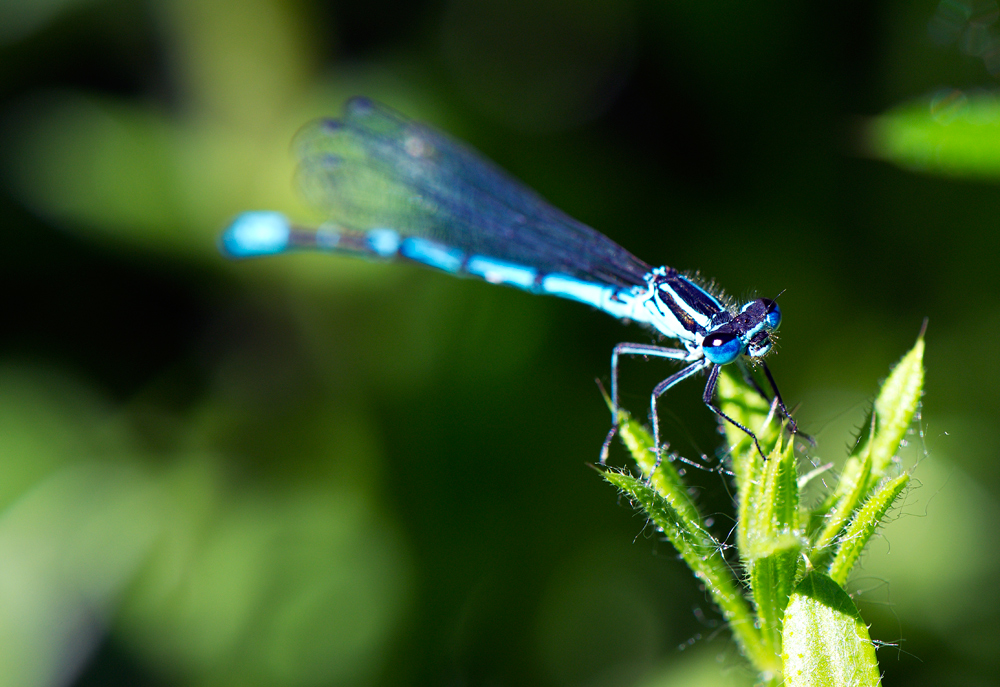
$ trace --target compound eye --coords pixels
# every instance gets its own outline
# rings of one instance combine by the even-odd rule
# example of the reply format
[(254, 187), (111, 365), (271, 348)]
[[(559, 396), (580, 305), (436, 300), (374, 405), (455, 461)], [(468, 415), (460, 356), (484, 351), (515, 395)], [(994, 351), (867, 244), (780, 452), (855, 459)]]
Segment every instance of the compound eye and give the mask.
[(781, 321), (781, 314), (779, 306), (775, 301), (768, 299), (761, 299), (766, 308), (766, 313), (764, 319), (767, 328), (771, 330), (777, 329)]
[(727, 331), (711, 333), (705, 337), (702, 343), (702, 348), (706, 358), (713, 363), (720, 365), (724, 365), (735, 361), (742, 352), (742, 343), (735, 333)]

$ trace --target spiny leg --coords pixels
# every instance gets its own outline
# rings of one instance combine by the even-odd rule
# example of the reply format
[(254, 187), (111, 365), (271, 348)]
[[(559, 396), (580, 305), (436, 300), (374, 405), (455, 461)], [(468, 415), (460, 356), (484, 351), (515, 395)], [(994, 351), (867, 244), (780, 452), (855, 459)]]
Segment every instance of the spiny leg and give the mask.
[(618, 419), (619, 402), (618, 387), (618, 369), (619, 357), (623, 355), (648, 357), (649, 356), (664, 358), (674, 360), (687, 360), (691, 354), (683, 349), (675, 349), (646, 344), (626, 343), (620, 343), (614, 347), (612, 355), (611, 370), (611, 393), (613, 424), (602, 446), (600, 457), (600, 464), (605, 465), (611, 442), (616, 434), (619, 426)]
[(784, 416), (788, 421), (788, 428), (791, 433), (795, 435), (800, 436), (814, 446), (816, 441), (809, 435), (799, 431), (797, 424), (787, 409), (771, 373), (767, 365), (762, 359), (760, 363), (764, 371), (766, 377), (774, 393), (779, 408)]
[(650, 418), (653, 428), (653, 439), (656, 458), (653, 466), (647, 478), (647, 483), (651, 480), (662, 461), (662, 451), (660, 439), (657, 406), (658, 399), (668, 390), (681, 381), (699, 372), (712, 363), (705, 359), (701, 359), (674, 374), (657, 384), (651, 395), (650, 406)]
[(713, 403), (713, 399), (717, 384), (719, 374), (722, 367), (717, 365), (712, 369), (703, 394), (703, 401), (713, 412), (748, 435), (753, 441), (761, 457), (766, 460), (766, 456), (762, 450), (756, 435), (751, 430), (727, 415), (717, 406)]

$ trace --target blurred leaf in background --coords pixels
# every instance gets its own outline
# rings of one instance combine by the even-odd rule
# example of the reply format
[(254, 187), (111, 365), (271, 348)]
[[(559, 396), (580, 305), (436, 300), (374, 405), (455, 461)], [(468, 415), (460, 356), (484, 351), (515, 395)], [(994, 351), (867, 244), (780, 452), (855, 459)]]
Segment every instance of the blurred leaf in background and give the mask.
[(995, 92), (985, 91), (968, 93), (955, 89), (938, 93), (929, 98), (909, 103), (873, 120), (870, 128), (872, 150), (877, 155), (914, 171), (994, 181), (1000, 178), (1000, 103)]
[[(580, 306), (406, 268), (312, 255), (229, 264), (215, 250), (220, 229), (239, 211), (271, 208), (308, 222), (321, 219), (296, 194), (290, 142), (297, 128), (362, 93), (464, 138), (550, 199), (650, 262), (703, 271), (738, 296), (784, 292), (781, 350), (771, 365), (804, 430), (819, 437), (814, 463), (843, 452), (877, 379), (930, 315), (924, 418), (903, 456), (918, 481), (880, 551), (878, 541), (851, 583), (876, 640), (901, 643), (879, 650), (887, 684), (994, 683), (1000, 609), (991, 590), (1000, 558), (990, 547), (1000, 473), (988, 432), (996, 423), (1000, 362), (992, 353), (1000, 325), (995, 145), (996, 4), (720, 4), (541, 0), (532, 3), (125, 0), (9, 0), (0, 6), (0, 200), (5, 311), (0, 349), (0, 685), (718, 684), (720, 667), (736, 685), (745, 678), (709, 604), (666, 545), (639, 535), (644, 524), (613, 502), (591, 470), (609, 421), (592, 378), (606, 375), (612, 345), (651, 338)], [(719, 437), (694, 385), (670, 391), (662, 422), (673, 449), (714, 466)], [(624, 405), (642, 409), (665, 367), (638, 363), (623, 368)], [(693, 470), (705, 513), (728, 511), (727, 479)]]

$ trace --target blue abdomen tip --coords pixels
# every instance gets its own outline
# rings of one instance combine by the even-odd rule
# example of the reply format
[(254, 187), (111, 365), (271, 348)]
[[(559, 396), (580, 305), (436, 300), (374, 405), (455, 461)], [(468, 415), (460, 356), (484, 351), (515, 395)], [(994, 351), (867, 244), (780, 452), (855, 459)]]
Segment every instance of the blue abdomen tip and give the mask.
[(223, 234), (220, 241), (222, 250), (231, 257), (249, 257), (274, 254), (282, 252), (288, 248), (291, 230), (287, 218), (280, 213), (269, 211), (257, 211), (242, 213), (232, 222)]

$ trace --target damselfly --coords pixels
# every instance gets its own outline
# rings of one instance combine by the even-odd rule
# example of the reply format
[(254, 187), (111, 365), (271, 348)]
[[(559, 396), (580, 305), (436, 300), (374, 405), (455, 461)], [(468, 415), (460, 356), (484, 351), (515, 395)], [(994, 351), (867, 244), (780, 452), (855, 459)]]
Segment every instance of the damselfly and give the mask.
[(424, 124), (411, 121), (395, 111), (362, 97), (348, 101), (342, 119), (322, 120), (307, 126), (296, 138), (300, 183), (308, 199), (329, 213), (330, 220), (315, 230), (294, 225), (281, 213), (266, 211), (246, 212), (235, 219), (220, 239), (224, 251), (235, 257), (268, 255), (294, 250), (312, 250), (418, 263), (450, 273), (582, 302), (623, 320), (640, 323), (681, 344), (682, 348), (623, 342), (612, 349), (611, 370), (613, 427), (601, 450), (602, 464), (617, 427), (619, 400), (618, 367), (621, 356), (658, 357), (682, 362), (686, 366), (657, 384), (650, 397), (650, 417), (659, 466), (661, 447), (657, 400), (674, 385), (705, 370), (709, 373), (702, 400), (717, 415), (749, 435), (761, 451), (755, 433), (723, 412), (713, 401), (720, 368), (741, 359), (760, 364), (792, 432), (797, 431), (763, 358), (773, 347), (773, 334), (782, 316), (775, 300), (755, 299), (737, 308), (723, 302), (695, 279), (667, 266), (651, 267), (597, 231), (568, 216), (471, 149)]

